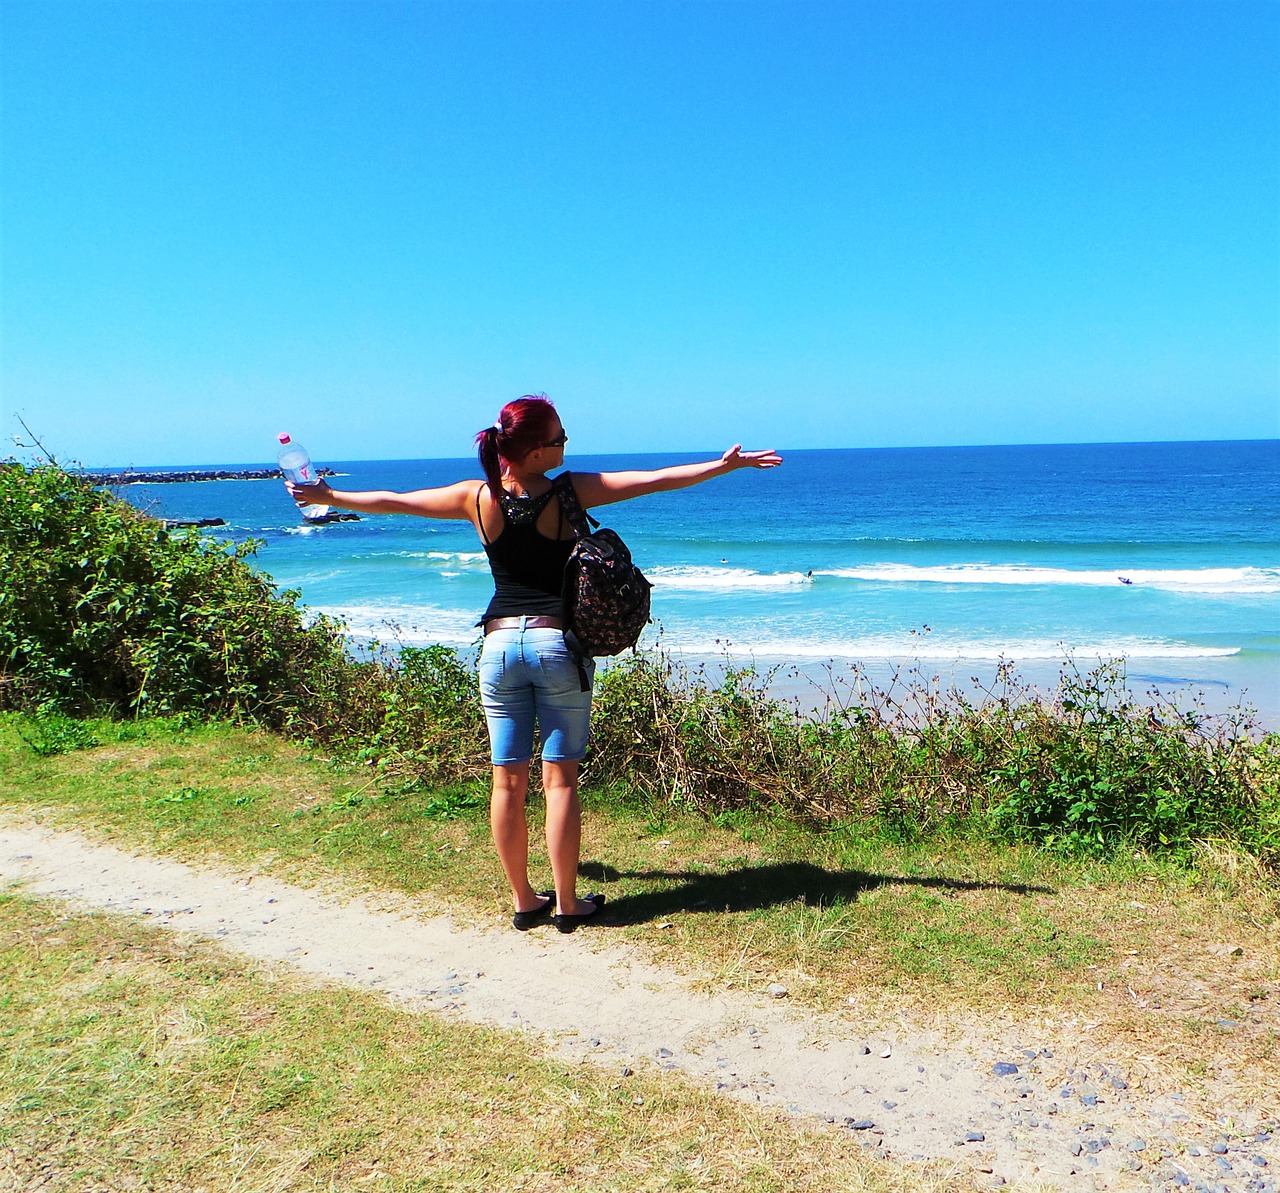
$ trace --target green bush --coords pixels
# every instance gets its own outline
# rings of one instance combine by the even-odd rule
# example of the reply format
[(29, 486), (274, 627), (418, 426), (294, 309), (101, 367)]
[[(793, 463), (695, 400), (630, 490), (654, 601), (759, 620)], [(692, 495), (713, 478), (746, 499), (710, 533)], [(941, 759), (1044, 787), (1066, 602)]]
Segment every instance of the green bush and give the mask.
[(341, 707), (335, 707), (332, 724), (317, 734), (362, 761), (376, 765), (384, 775), (410, 785), (446, 783), (489, 773), (486, 729), (474, 670), (463, 663), (452, 649), (437, 645), (424, 648), (404, 647), (396, 654), (384, 654), (363, 669), (360, 682), (348, 694)]
[(1258, 738), (1245, 712), (1214, 718), (1197, 709), (1134, 702), (1115, 663), (1063, 674), (1057, 693), (1047, 697), (1028, 690), (1007, 667), (993, 688), (973, 698), (906, 673), (883, 691), (853, 667), (836, 701), (820, 716), (802, 716), (768, 695), (769, 676), (732, 670), (717, 685), (677, 672), (668, 660), (636, 655), (607, 670), (599, 684), (589, 777), (623, 779), (652, 799), (680, 802), (713, 817), (741, 809), (770, 809), (814, 825), (850, 819), (874, 820), (895, 836), (914, 838), (945, 828), (1038, 843), (1070, 853), (1107, 854), (1123, 847), (1187, 857), (1196, 841), (1226, 839), (1271, 862), (1280, 862), (1280, 736)]
[(339, 626), (323, 619), (307, 622), (292, 593), (278, 593), (270, 580), (247, 564), (253, 544), (228, 547), (196, 532), (172, 532), (131, 506), (50, 464), (31, 468), (11, 462), (0, 464), (0, 705), (25, 708), (51, 703), (68, 712), (108, 711), (117, 715), (195, 711), (214, 716), (249, 716), (277, 728), (308, 716), (307, 707), (333, 697), (333, 670), (345, 662)]

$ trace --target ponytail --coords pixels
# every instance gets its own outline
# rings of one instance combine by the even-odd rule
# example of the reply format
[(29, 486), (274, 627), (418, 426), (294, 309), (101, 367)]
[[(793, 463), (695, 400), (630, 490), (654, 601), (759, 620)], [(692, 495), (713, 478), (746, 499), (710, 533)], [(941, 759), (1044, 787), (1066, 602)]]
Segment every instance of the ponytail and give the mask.
[(501, 454), (497, 443), (502, 433), (499, 426), (495, 424), (485, 428), (476, 435), (479, 462), (495, 499), (502, 493), (501, 468)]

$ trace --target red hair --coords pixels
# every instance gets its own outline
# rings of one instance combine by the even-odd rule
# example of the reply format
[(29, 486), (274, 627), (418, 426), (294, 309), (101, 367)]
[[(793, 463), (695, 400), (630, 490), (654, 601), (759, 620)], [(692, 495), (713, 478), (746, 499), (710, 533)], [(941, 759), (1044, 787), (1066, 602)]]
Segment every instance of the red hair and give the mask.
[(495, 496), (501, 492), (501, 461), (518, 462), (534, 450), (546, 446), (556, 419), (553, 403), (543, 395), (527, 395), (508, 403), (503, 407), (495, 424), (480, 431), (476, 436), (480, 464)]

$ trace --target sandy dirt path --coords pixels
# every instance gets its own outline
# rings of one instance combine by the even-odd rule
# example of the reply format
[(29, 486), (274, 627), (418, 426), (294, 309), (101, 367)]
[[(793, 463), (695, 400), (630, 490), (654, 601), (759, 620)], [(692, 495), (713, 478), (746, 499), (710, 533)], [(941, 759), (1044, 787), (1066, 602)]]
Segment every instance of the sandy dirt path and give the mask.
[(960, 1045), (906, 1026), (863, 1030), (850, 1019), (808, 1015), (786, 1001), (732, 992), (707, 995), (625, 946), (605, 942), (600, 932), (557, 933), (548, 924), (527, 933), (465, 927), (395, 896), (338, 896), (293, 886), (267, 876), (136, 855), (74, 832), (0, 819), (0, 883), (80, 908), (141, 916), (160, 926), (206, 937), (239, 954), (291, 967), (318, 980), (364, 986), (414, 1010), (534, 1033), (558, 1054), (616, 1071), (645, 1064), (680, 1072), (734, 1096), (829, 1121), (884, 1156), (943, 1161), (971, 1174), (978, 1185), (1095, 1190), (1190, 1188), (1218, 1193), (1280, 1193), (1280, 1138), (1258, 1131), (1256, 1112), (1232, 1107), (1236, 1127), (1228, 1134), (1193, 1120), (1177, 1094), (1157, 1098), (1129, 1089), (1116, 1070), (1080, 1071), (1031, 1038), (1012, 1040), (974, 1030)]

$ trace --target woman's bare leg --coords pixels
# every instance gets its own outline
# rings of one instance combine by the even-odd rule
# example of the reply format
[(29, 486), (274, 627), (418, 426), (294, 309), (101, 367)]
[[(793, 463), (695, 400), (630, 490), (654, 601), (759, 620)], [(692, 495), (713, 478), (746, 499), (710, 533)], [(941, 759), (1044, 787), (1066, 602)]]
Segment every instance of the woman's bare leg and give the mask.
[(490, 813), (491, 831), (498, 856), (512, 891), (515, 911), (530, 911), (542, 905), (538, 894), (530, 885), (528, 873), (529, 840), (525, 805), (529, 779), (529, 763), (512, 765), (494, 765)]
[(578, 793), (579, 762), (575, 761), (543, 762), (543, 783), (546, 800), (546, 841), (555, 884), (558, 914), (587, 915), (596, 909), (595, 904), (578, 899), (576, 888), (581, 845), (581, 811)]

